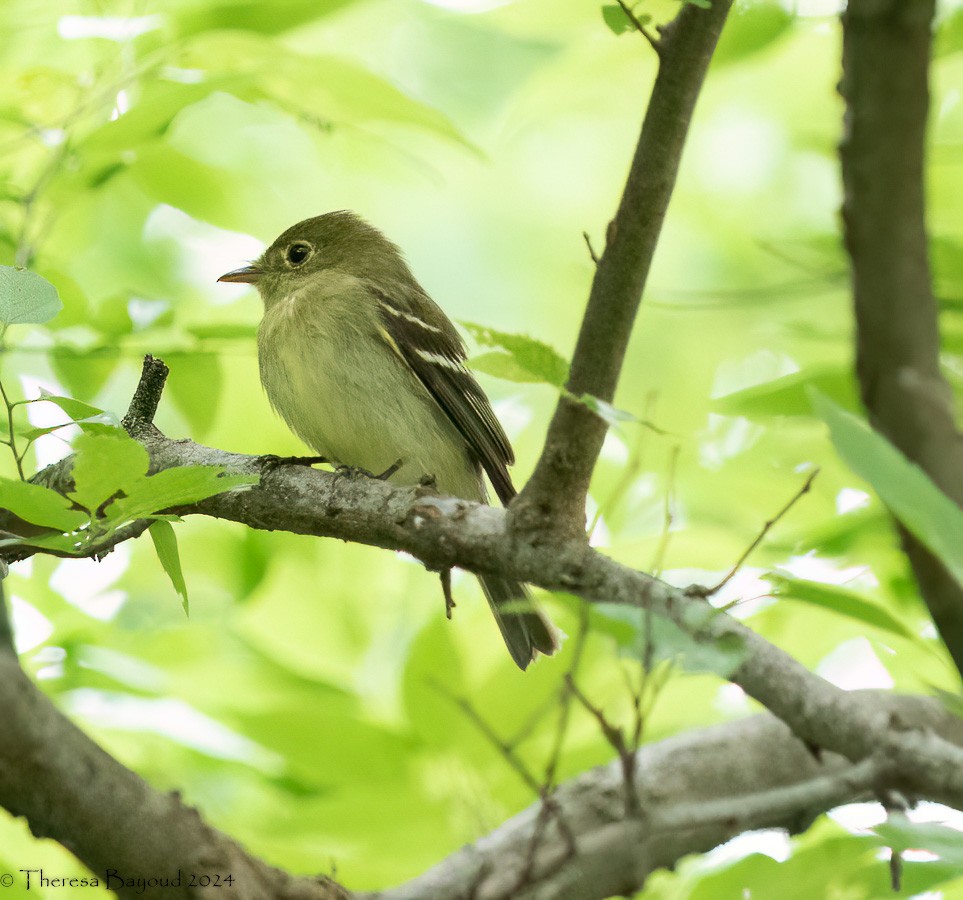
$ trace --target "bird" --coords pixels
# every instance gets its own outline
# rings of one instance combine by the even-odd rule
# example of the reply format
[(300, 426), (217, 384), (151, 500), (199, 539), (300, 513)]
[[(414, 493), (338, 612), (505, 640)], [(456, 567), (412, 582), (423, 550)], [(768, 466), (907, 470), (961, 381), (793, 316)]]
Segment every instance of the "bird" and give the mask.
[[(285, 230), (255, 262), (222, 275), (217, 281), (249, 283), (257, 288), (265, 307), (257, 338), (260, 379), (270, 404), (296, 435), (331, 464), (384, 474), (393, 483), (410, 485), (432, 476), (439, 491), (464, 499), (488, 503), (485, 474), (502, 504), (507, 506), (516, 494), (508, 469), (515, 462), (512, 447), (480, 385), (466, 366), (466, 348), (454, 325), (416, 280), (398, 246), (352, 211), (340, 210), (305, 219)], [(478, 577), (512, 659), (524, 671), (538, 654), (551, 655), (558, 649), (557, 632), (521, 582), (487, 572)]]

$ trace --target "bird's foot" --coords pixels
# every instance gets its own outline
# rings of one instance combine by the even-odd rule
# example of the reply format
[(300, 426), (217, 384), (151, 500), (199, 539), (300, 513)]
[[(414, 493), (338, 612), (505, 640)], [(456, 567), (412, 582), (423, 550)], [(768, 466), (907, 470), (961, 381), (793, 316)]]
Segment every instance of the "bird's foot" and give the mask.
[(351, 478), (367, 478), (375, 480), (387, 480), (400, 469), (403, 464), (402, 460), (398, 459), (383, 472), (379, 474), (375, 474), (365, 468), (345, 465), (340, 465), (336, 466), (336, 472), (343, 476)]

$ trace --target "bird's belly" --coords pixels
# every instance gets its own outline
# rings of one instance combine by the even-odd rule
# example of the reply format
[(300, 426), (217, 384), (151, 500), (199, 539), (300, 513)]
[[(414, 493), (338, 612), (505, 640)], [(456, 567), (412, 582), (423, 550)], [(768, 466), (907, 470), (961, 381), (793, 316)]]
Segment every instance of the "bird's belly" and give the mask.
[(415, 483), (428, 474), (434, 476), (439, 490), (472, 499), (481, 499), (483, 491), (477, 465), (469, 459), (465, 441), (415, 375), (387, 350), (379, 366), (373, 368), (367, 355), (358, 349), (358, 341), (332, 340), (322, 333), (293, 328), (279, 340), (271, 340), (272, 352), (266, 354), (263, 341), (258, 341), (262, 382), (272, 405), (296, 434), (317, 452), (333, 463), (358, 467), (379, 475), (400, 460), (402, 465), (390, 480), (405, 484)]

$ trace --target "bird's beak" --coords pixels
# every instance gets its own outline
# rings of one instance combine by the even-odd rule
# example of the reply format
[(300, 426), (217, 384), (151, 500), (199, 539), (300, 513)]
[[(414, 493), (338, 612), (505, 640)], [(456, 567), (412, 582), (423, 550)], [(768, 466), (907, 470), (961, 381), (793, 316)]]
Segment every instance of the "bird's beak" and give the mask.
[(262, 269), (253, 264), (233, 270), (221, 276), (216, 280), (219, 282), (256, 283), (264, 273)]

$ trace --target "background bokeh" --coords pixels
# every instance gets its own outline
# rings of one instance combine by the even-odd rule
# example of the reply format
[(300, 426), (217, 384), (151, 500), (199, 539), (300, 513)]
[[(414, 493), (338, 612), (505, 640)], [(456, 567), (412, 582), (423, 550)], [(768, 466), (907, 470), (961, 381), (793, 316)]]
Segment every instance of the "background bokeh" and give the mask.
[[(166, 432), (241, 453), (301, 454), (305, 449), (272, 414), (257, 382), (254, 336), (261, 305), (250, 287), (214, 283), (301, 217), (349, 207), (375, 223), (403, 248), (417, 277), (454, 320), (537, 337), (569, 355), (594, 270), (582, 232), (600, 249), (632, 152), (655, 69), (654, 53), (634, 33), (614, 34), (598, 4), (565, 0), (280, 0), (64, 0), (3, 0), (0, 39), (0, 263), (28, 265), (56, 284), (66, 307), (48, 326), (11, 328), (0, 376), (14, 394), (33, 398), (42, 387), (124, 414), (145, 351), (164, 358), (172, 372), (156, 423)], [(447, 623), (436, 576), (395, 553), (196, 519), (176, 526), (192, 606), (189, 620), (145, 537), (97, 562), (38, 558), (15, 567), (7, 583), (24, 664), (54, 700), (112, 753), (161, 789), (178, 789), (212, 821), (271, 863), (300, 872), (331, 872), (353, 888), (386, 886), (415, 875), (533, 801), (530, 790), (445, 692), (462, 696), (541, 773), (554, 740), (559, 688), (575, 642), (523, 675), (510, 662), (473, 578), (456, 576), (457, 611)], [(720, 577), (816, 465), (822, 470), (812, 491), (779, 526), (720, 597), (754, 628), (838, 685), (921, 691), (957, 686), (878, 501), (838, 459), (804, 392), (810, 383), (855, 411), (846, 262), (839, 239), (840, 39), (836, 0), (738, 2), (708, 77), (615, 404), (627, 414), (608, 439), (592, 485), (593, 541), (616, 558), (682, 584)], [(651, 879), (646, 897), (883, 896), (889, 872), (867, 830), (883, 811), (861, 806), (821, 820), (800, 840), (754, 836)], [(957, 2), (942, 4), (935, 67), (928, 192), (936, 285), (943, 307), (946, 372), (958, 392), (963, 374), (963, 12)], [(716, 675), (675, 667), (645, 721), (645, 741), (753, 711), (753, 705)], [(517, 450), (516, 482), (532, 470), (557, 396), (551, 385), (497, 378), (479, 374)], [(587, 640), (579, 683), (614, 721), (629, 721), (632, 705), (614, 643), (595, 632)], [(0, 869), (79, 870), (71, 855), (0, 815)], [(591, 717), (574, 711), (559, 769), (569, 777), (614, 755)], [(963, 897), (963, 883), (924, 855), (907, 858), (907, 888)], [(30, 470), (68, 453), (68, 428), (36, 442)], [(578, 631), (577, 607), (564, 597), (544, 601), (570, 637)], [(662, 22), (679, 8), (675, 0), (647, 0), (638, 9)], [(34, 426), (62, 422), (61, 411), (44, 402), (28, 408)], [(950, 812), (926, 807), (918, 815), (947, 821)], [(0, 453), (0, 475), (14, 475), (11, 461)]]

